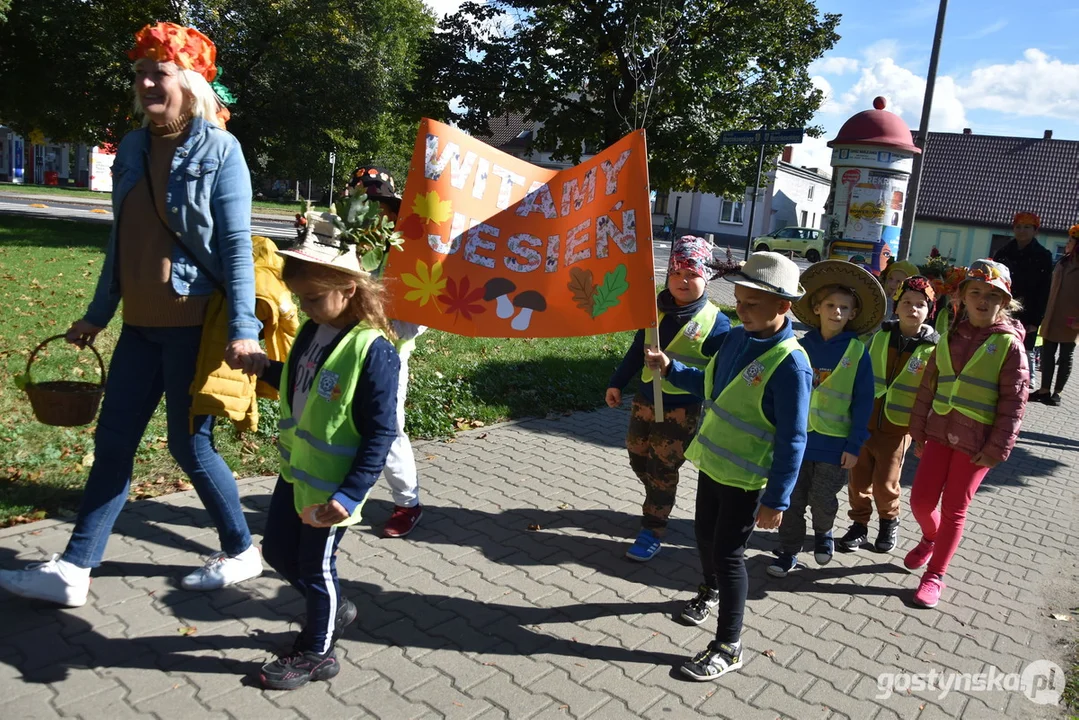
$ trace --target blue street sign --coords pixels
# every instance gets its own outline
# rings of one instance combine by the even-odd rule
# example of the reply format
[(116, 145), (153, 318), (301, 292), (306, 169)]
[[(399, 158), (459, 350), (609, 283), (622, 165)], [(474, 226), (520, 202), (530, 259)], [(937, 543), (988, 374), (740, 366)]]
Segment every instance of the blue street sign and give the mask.
[(760, 144), (762, 138), (761, 131), (726, 131), (721, 134), (721, 144), (726, 145), (755, 145)]
[(765, 131), (765, 142), (769, 144), (797, 144), (803, 142), (804, 128), (789, 128), (780, 130), (771, 130)]

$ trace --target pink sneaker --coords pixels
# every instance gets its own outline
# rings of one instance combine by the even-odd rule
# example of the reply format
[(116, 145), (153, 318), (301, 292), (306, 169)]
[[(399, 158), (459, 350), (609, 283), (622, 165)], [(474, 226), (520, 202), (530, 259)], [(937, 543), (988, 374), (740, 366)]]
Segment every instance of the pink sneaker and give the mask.
[(399, 506), (395, 506), (394, 510), (386, 524), (383, 531), (384, 537), (395, 538), (399, 538), (407, 536), (412, 531), (422, 515), (422, 506), (418, 505), (408, 508)]
[(913, 599), (913, 603), (918, 606), (926, 608), (935, 608), (945, 587), (944, 583), (941, 576), (934, 573), (927, 572), (922, 578)]
[(904, 566), (909, 570), (916, 570), (925, 566), (928, 562), (933, 552), (934, 546), (933, 542), (927, 540), (923, 537), (920, 541), (904, 558)]

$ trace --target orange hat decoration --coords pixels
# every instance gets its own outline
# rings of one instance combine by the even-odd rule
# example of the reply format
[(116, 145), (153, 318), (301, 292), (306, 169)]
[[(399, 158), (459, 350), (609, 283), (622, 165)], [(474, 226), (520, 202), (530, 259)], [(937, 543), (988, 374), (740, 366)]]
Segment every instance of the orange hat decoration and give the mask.
[(128, 57), (133, 61), (146, 58), (159, 62), (172, 62), (182, 68), (193, 71), (203, 76), (208, 82), (212, 82), (217, 74), (216, 59), (216, 47), (207, 36), (195, 29), (168, 22), (160, 22), (147, 25), (135, 34), (135, 46), (128, 53)]
[(1075, 224), (1069, 228), (1068, 234), (1070, 238), (1079, 240), (1079, 224)]
[(1020, 224), (1029, 224), (1033, 225), (1035, 229), (1039, 229), (1041, 222), (1040, 217), (1034, 213), (1030, 212), (1018, 212), (1014, 215), (1013, 222), (1013, 227)]

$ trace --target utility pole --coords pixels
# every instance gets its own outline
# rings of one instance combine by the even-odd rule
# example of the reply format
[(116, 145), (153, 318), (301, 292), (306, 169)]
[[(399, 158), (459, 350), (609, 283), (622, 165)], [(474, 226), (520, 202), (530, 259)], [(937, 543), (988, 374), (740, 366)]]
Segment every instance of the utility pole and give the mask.
[(929, 132), (929, 125), (941, 44), (947, 8), (947, 0), (940, 0), (922, 110), (918, 135), (915, 143), (923, 151), (914, 155), (911, 178), (909, 184), (899, 247), (898, 260), (905, 260), (909, 257), (911, 241), (914, 229), (921, 178), (921, 170), (924, 162)]
[(763, 168), (763, 163), (765, 152), (765, 145), (762, 141), (759, 148), (758, 162), (753, 192), (751, 199), (751, 207), (748, 224), (746, 241), (744, 259), (748, 260), (750, 255), (753, 235), (753, 227), (755, 216), (755, 209), (759, 186), (760, 179)]

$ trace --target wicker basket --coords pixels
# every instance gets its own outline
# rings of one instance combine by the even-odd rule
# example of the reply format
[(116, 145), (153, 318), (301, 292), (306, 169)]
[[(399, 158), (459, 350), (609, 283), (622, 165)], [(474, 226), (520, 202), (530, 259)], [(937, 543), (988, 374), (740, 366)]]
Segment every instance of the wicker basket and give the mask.
[(54, 426), (79, 426), (91, 423), (96, 416), (104, 390), (106, 375), (105, 367), (101, 356), (93, 345), (87, 345), (93, 352), (99, 364), (101, 372), (101, 379), (99, 383), (72, 381), (53, 381), (38, 383), (32, 381), (30, 371), (36, 356), (48, 343), (66, 337), (58, 335), (49, 338), (39, 344), (29, 356), (25, 376), (27, 381), (24, 389), (28, 396), (35, 416), (42, 423)]

